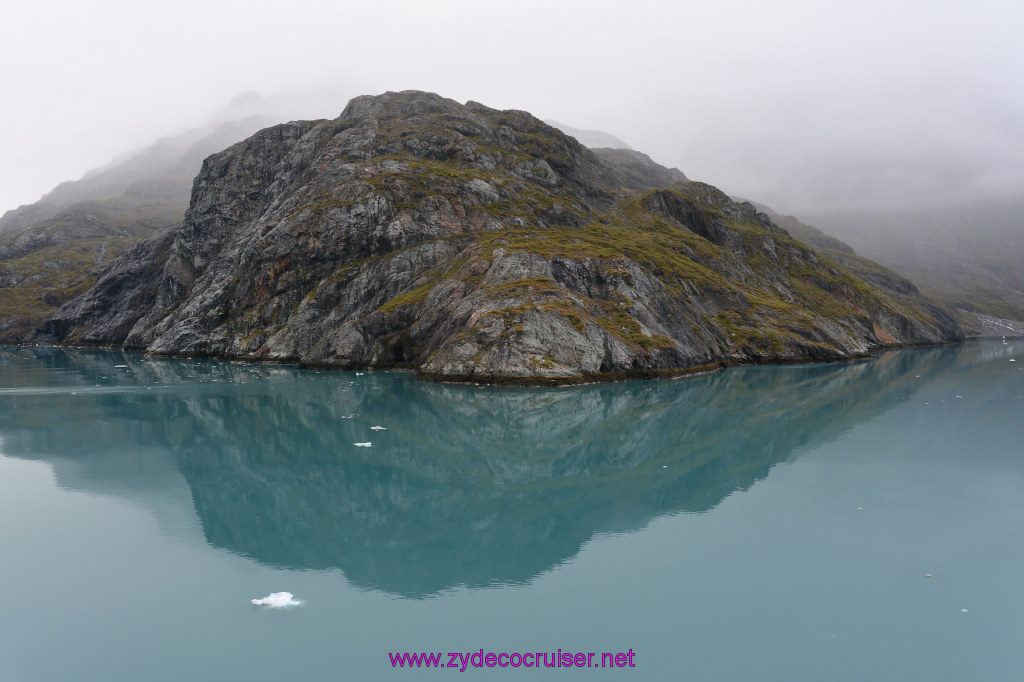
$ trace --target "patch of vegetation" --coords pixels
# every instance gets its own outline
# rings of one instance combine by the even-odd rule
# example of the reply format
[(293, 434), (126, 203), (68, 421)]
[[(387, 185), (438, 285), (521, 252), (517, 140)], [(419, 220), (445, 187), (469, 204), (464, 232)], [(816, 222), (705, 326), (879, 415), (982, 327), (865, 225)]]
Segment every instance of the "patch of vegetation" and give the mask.
[(431, 281), (412, 290), (399, 295), (380, 306), (377, 311), (387, 314), (391, 313), (403, 306), (408, 305), (418, 304), (423, 302), (437, 283), (437, 281)]
[(21, 341), (66, 302), (88, 290), (94, 284), (103, 268), (115, 258), (129, 250), (136, 240), (132, 237), (109, 237), (83, 240), (43, 247), (20, 257), (0, 261), (0, 281), (7, 280), (11, 284), (0, 288), (0, 340)]

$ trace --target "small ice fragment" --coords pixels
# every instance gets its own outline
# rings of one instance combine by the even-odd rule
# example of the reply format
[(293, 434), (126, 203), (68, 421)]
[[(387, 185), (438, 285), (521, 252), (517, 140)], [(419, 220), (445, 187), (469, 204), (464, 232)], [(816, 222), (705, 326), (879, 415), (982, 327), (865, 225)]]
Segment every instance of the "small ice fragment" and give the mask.
[(113, 367), (118, 368), (127, 368), (128, 366), (123, 364), (121, 365), (116, 365)]
[(920, 378), (920, 377), (919, 373), (915, 378)]
[(958, 396), (954, 396), (958, 399), (962, 398), (962, 396), (960, 395), (956, 395)]
[(381, 425), (377, 425), (370, 427), (372, 431), (373, 430), (378, 431), (383, 430), (387, 430), (386, 427), (380, 426)]
[(1009, 362), (1015, 362), (1015, 359), (1010, 359)]
[(859, 510), (863, 510), (863, 507), (859, 506), (856, 508)]
[(962, 613), (967, 613), (969, 609), (963, 608), (961, 610)]
[(358, 442), (354, 444), (354, 445), (358, 447), (371, 447), (372, 443), (370, 442)]
[(252, 604), (257, 605), (265, 606), (269, 608), (285, 608), (299, 605), (303, 602), (294, 599), (294, 595), (289, 592), (273, 593), (261, 599), (251, 599)]
[(923, 573), (924, 577), (928, 578), (932, 578), (934, 577), (932, 574), (928, 573)]
[(663, 465), (662, 468), (665, 469), (667, 468), (667, 465)]
[(362, 376), (365, 374), (362, 372), (357, 372), (356, 371), (355, 376)]

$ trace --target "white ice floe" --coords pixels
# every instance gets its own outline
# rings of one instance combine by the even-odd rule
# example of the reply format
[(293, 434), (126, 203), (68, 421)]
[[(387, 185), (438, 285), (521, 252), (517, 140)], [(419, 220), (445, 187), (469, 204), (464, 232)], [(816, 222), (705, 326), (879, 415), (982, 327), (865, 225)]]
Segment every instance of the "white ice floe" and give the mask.
[(301, 604), (304, 602), (295, 599), (293, 594), (289, 592), (277, 592), (269, 595), (261, 599), (252, 599), (251, 602), (255, 605), (278, 609), (293, 607)]
[(376, 425), (371, 427), (370, 426), (371, 430), (378, 431), (383, 430), (387, 430), (386, 427), (380, 426), (381, 425)]
[(357, 372), (356, 371), (355, 376), (362, 376), (365, 374), (362, 372)]
[(370, 442), (358, 442), (354, 444), (354, 445), (358, 447), (371, 447), (372, 443)]
[(967, 613), (969, 609), (963, 608), (961, 610), (962, 613)]

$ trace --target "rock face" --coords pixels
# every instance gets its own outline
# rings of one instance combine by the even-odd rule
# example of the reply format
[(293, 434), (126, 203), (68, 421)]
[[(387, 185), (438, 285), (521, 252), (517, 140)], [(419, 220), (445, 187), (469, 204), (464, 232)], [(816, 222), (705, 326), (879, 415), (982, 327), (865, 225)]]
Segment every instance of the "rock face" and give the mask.
[(409, 366), (429, 377), (479, 381), (560, 382), (683, 371), (724, 362), (772, 362), (853, 357), (883, 346), (945, 342), (964, 338), (958, 324), (946, 311), (915, 296), (874, 286), (795, 239), (748, 203), (736, 203), (712, 186), (693, 182), (635, 152), (597, 154), (523, 111), (497, 111), (473, 102), (463, 105), (429, 93), (405, 92), (353, 99), (337, 120), (296, 122), (265, 129), (203, 162), (183, 224), (146, 240), (113, 264), (92, 290), (67, 304), (39, 330), (37, 338), (61, 342), (122, 345), (164, 354), (205, 354), (343, 366)]
[(22, 342), (62, 304), (92, 287), (103, 270), (115, 259), (144, 238), (169, 225), (179, 225), (188, 206), (192, 181), (206, 156), (244, 138), (273, 121), (267, 117), (255, 116), (246, 119), (198, 129), (163, 139), (148, 148), (117, 163), (90, 172), (78, 181), (63, 183), (35, 203), (9, 211), (0, 216), (0, 342)]

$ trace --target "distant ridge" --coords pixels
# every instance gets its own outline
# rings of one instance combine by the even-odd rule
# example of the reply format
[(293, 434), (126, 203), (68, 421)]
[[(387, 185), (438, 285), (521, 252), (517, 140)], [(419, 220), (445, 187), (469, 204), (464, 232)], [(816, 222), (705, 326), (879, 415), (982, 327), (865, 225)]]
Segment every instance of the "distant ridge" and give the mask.
[(566, 134), (576, 138), (582, 145), (592, 148), (607, 148), (632, 150), (632, 147), (615, 136), (607, 132), (596, 130), (586, 130), (575, 128), (559, 122), (548, 119), (543, 120), (549, 125), (560, 130)]
[(0, 342), (21, 341), (64, 302), (90, 288), (106, 265), (144, 238), (166, 226), (180, 224), (187, 208), (193, 181), (206, 157), (277, 121), (272, 117), (251, 115), (239, 120), (225, 121), (160, 139), (145, 149), (85, 174), (80, 180), (61, 183), (37, 202), (8, 211), (0, 219)]

